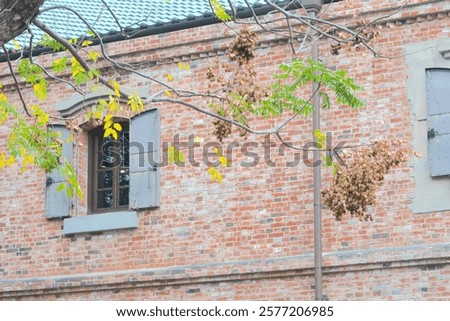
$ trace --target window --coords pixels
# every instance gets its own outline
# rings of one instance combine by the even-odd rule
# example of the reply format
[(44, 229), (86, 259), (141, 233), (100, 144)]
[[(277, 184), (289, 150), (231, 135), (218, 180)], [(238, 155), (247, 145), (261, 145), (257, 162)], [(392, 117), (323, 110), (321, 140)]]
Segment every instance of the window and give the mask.
[(119, 133), (117, 141), (110, 136), (103, 138), (104, 131), (102, 127), (97, 128), (91, 131), (89, 142), (90, 147), (89, 158), (89, 177), (91, 178), (88, 195), (91, 213), (97, 213), (115, 211), (128, 209), (129, 201), (129, 185), (130, 181), (129, 166), (129, 126), (128, 122), (119, 122), (123, 129)]
[[(82, 215), (71, 217), (76, 200), (69, 198), (66, 193), (56, 191), (59, 185), (65, 182), (65, 178), (54, 171), (47, 174), (46, 183), (46, 197), (45, 210), (47, 218), (64, 218), (64, 234), (72, 234), (126, 228), (137, 228), (137, 210), (159, 207), (160, 198), (160, 170), (156, 162), (160, 157), (160, 131), (159, 112), (156, 108), (141, 113), (133, 118), (128, 122), (121, 122), (122, 128), (118, 140), (110, 138), (103, 138), (103, 127), (96, 128), (89, 133), (88, 162), (88, 191), (84, 192), (88, 196), (89, 213), (94, 215)], [(73, 144), (68, 142), (66, 138), (70, 136), (70, 131), (62, 125), (54, 125), (48, 129), (62, 132), (63, 150), (62, 160), (72, 162), (74, 168), (87, 165), (77, 164)]]

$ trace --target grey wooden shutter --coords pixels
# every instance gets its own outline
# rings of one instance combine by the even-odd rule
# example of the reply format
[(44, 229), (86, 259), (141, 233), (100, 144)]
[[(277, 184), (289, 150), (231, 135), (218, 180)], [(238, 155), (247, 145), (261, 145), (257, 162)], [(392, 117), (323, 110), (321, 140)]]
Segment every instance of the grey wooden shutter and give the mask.
[(428, 131), (428, 157), (430, 172), (432, 177), (450, 175), (450, 70), (446, 69), (427, 69), (427, 91)]
[(130, 209), (140, 209), (156, 207), (160, 205), (160, 168), (157, 166), (160, 158), (160, 117), (159, 110), (155, 109), (143, 112), (131, 119), (130, 126), (130, 182), (129, 203)]
[[(46, 175), (46, 183), (45, 206), (45, 213), (47, 218), (60, 218), (69, 217), (71, 214), (71, 200), (67, 195), (65, 190), (61, 191), (57, 191), (58, 186), (62, 183), (67, 183), (64, 177), (55, 170)], [(61, 132), (62, 135), (61, 140), (63, 141), (62, 152), (62, 161), (72, 161), (73, 143), (66, 143), (67, 138), (70, 136), (71, 132), (62, 125), (53, 125), (49, 130)]]

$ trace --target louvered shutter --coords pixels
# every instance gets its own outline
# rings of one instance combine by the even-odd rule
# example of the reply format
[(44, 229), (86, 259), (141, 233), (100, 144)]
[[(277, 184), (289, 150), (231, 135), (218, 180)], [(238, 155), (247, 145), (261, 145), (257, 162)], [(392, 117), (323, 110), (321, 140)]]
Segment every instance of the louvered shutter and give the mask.
[(131, 119), (130, 126), (130, 182), (129, 203), (130, 209), (140, 209), (158, 207), (160, 203), (160, 169), (157, 165), (160, 159), (160, 119), (159, 110), (155, 109), (143, 112)]
[(450, 70), (446, 69), (429, 69), (427, 72), (427, 104), (428, 122), (428, 157), (430, 173), (432, 177), (450, 175)]
[[(69, 217), (71, 214), (71, 198), (69, 198), (65, 191), (57, 191), (58, 186), (62, 183), (67, 183), (66, 178), (55, 170), (46, 175), (45, 211), (45, 213), (47, 218), (60, 218)], [(66, 143), (66, 142), (71, 133), (64, 125), (53, 125), (49, 130), (61, 132), (61, 140), (63, 141), (62, 152), (62, 161), (72, 161), (73, 143)]]

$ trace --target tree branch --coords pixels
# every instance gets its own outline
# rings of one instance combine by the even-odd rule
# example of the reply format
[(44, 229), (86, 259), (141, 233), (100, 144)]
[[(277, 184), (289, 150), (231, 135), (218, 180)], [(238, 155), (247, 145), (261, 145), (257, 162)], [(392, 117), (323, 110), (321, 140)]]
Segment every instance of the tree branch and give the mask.
[(10, 72), (10, 73), (13, 78), (19, 97), (22, 103), (24, 109), (28, 117), (33, 117), (33, 116), (29, 111), (26, 103), (22, 95), (22, 91), (21, 90), (18, 82), (13, 69), (12, 66), (9, 56), (8, 51), (4, 44), (2, 46)]
[[(131, 65), (127, 64), (119, 63), (109, 57), (108, 53), (106, 51), (101, 35), (97, 33), (87, 20), (82, 17), (77, 11), (71, 8), (64, 6), (53, 6), (41, 10), (41, 13), (52, 10), (59, 9), (67, 10), (71, 12), (77, 16), (94, 34), (99, 41), (100, 48), (102, 53), (103, 57), (114, 66), (125, 71), (136, 74), (144, 78), (155, 82), (169, 89), (178, 94), (177, 89), (169, 85), (165, 82), (161, 81), (157, 79), (143, 74), (134, 70)], [(53, 37), (52, 35), (58, 37), (58, 39), (54, 38), (56, 40), (61, 39), (73, 49), (77, 55), (79, 57), (84, 60), (81, 56), (78, 55), (76, 51), (70, 43), (63, 38), (62, 38), (49, 28), (47, 27), (48, 32), (46, 31), (49, 35)], [(64, 46), (66, 45), (62, 42), (61, 42)], [(39, 23), (43, 26), (42, 22)], [(74, 57), (78, 60), (76, 56)], [(108, 85), (109, 89), (111, 87)], [(71, 53), (73, 52), (69, 50)], [(86, 68), (82, 65), (86, 70)]]
[[(78, 52), (70, 42), (60, 36), (55, 32), (38, 19), (34, 19), (34, 24), (43, 31), (47, 33), (51, 37), (62, 44), (72, 55), (80, 64), (84, 68), (87, 73), (92, 70), (86, 61)], [(106, 86), (112, 90), (116, 89), (109, 83), (110, 82), (99, 74), (98, 79), (102, 84)], [(120, 94), (127, 98), (127, 93), (126, 93), (119, 89)]]
[(9, 0), (0, 0), (0, 9), (1, 7), (0, 16), (0, 45), (2, 46), (23, 32), (39, 11), (39, 7), (43, 4), (44, 0), (29, 0), (25, 1)]

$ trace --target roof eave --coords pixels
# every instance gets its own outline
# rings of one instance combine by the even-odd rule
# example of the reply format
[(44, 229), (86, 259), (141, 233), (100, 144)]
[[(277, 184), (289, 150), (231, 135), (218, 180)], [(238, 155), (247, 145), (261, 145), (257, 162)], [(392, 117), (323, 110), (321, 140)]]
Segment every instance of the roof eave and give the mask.
[[(222, 22), (212, 13), (197, 17), (191, 17), (181, 20), (175, 20), (165, 23), (157, 24), (129, 30), (122, 33), (119, 31), (115, 33), (102, 35), (102, 43), (109, 43), (165, 33), (216, 24)], [(245, 8), (241, 8), (236, 11), (237, 18), (241, 19), (250, 18), (255, 14), (258, 16), (262, 16), (274, 10), (270, 5), (257, 5), (252, 8), (252, 10)], [(26, 58), (30, 56), (30, 49), (25, 49), (24, 51), (18, 52), (10, 52), (9, 55), (11, 60), (17, 59), (22, 56)], [(46, 53), (50, 53), (54, 51), (50, 48), (46, 47), (41, 47), (32, 49), (32, 55), (37, 56)], [(292, 10), (301, 8), (301, 5), (297, 2), (292, 2), (286, 10)], [(342, 1), (340, 0), (322, 0), (324, 4)], [(90, 45), (99, 45), (99, 40), (94, 38), (90, 39), (93, 43)], [(6, 58), (4, 54), (0, 54), (0, 62), (5, 62)]]

